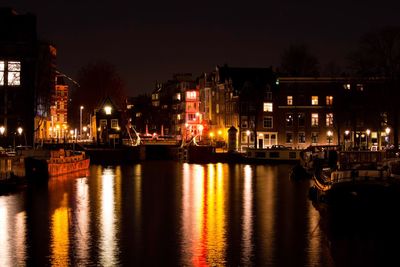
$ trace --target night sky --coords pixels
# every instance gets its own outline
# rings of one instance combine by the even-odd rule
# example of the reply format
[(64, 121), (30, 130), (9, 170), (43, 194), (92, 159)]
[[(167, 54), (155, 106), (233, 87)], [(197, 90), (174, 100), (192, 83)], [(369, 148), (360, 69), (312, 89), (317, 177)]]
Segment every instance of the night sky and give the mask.
[(78, 69), (91, 61), (105, 60), (115, 65), (125, 83), (129, 95), (152, 91), (156, 81), (164, 81), (172, 77), (173, 73), (191, 72), (196, 75), (206, 71), (211, 71), (217, 65), (227, 64), (238, 67), (260, 67), (277, 66), (280, 61), (280, 54), (291, 44), (306, 44), (319, 59), (322, 65), (331, 60), (343, 65), (343, 59), (356, 44), (360, 36), (364, 33), (387, 25), (400, 26), (400, 1), (361, 1), (356, 0), (338, 1), (280, 1), (241, 1), (237, 3), (230, 1), (142, 1), (120, 1), (66, 0), (61, 1), (1, 0), (0, 5), (12, 7), (20, 14), (31, 12), (37, 16), (39, 38), (54, 43), (58, 50), (57, 62), (59, 70), (75, 78)]

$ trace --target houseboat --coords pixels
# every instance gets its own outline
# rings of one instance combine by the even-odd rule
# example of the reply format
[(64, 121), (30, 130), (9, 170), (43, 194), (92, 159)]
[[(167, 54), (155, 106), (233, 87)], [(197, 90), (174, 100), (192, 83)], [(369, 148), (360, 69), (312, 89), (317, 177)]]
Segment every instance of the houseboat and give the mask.
[(269, 148), (262, 148), (264, 149), (256, 148), (248, 148), (244, 157), (247, 161), (262, 162), (289, 162), (296, 163), (300, 162), (302, 149), (294, 149), (284, 146), (276, 145)]
[(84, 171), (89, 169), (90, 159), (84, 151), (79, 151), (59, 149), (50, 151), (50, 157), (46, 159), (41, 158), (29, 157), (25, 158), (25, 163), (26, 173), (27, 177), (35, 179), (46, 180), (50, 178)]
[(386, 205), (400, 200), (399, 194), (400, 190), (400, 158), (387, 157), (387, 153), (383, 151), (335, 151), (336, 157), (332, 156), (329, 158), (315, 158), (313, 162), (314, 167), (313, 184), (310, 190), (310, 197), (314, 204), (332, 206), (345, 208), (359, 206), (370, 207), (371, 205), (375, 206), (379, 203)]

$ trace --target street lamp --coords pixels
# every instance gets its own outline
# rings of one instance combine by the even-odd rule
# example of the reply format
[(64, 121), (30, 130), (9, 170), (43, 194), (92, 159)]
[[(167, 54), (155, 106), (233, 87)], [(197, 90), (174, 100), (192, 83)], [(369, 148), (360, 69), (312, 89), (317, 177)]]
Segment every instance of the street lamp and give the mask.
[(4, 135), (5, 129), (5, 127), (4, 126), (0, 126), (0, 135)]
[(332, 144), (331, 143), (331, 139), (333, 134), (331, 130), (329, 130), (327, 131), (328, 141), (328, 145)]
[(386, 137), (387, 146), (389, 146), (389, 136), (391, 129), (388, 127), (385, 129)]
[(81, 140), (82, 130), (82, 110), (85, 108), (82, 106), (80, 106), (80, 129), (79, 134)]
[(367, 129), (366, 132), (366, 139), (367, 151), (369, 148), (369, 137), (371, 132), (370, 129)]
[(247, 139), (247, 148), (249, 148), (249, 141), (250, 131), (248, 130), (246, 131)]

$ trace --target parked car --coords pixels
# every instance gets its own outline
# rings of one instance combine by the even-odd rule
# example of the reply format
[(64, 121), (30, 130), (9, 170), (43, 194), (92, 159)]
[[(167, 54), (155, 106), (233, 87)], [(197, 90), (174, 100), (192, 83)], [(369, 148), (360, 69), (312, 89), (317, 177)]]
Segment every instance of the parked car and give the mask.
[(272, 145), (271, 148), (272, 149), (287, 150), (292, 148), (288, 147), (287, 147), (283, 145)]

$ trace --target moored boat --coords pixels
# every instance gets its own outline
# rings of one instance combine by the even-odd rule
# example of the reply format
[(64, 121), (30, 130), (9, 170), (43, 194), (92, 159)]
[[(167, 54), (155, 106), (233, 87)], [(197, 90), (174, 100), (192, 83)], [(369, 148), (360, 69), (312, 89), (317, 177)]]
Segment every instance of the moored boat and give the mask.
[(327, 160), (315, 159), (313, 165), (314, 165), (313, 184), (310, 190), (310, 198), (319, 208), (324, 207), (337, 207), (344, 209), (353, 207), (362, 208), (378, 207), (383, 205), (386, 206), (396, 201), (400, 200), (399, 194), (400, 190), (400, 176), (398, 172), (400, 164), (400, 158), (386, 158), (385, 152), (381, 151), (343, 151), (337, 152), (337, 158), (336, 162), (327, 162)]
[(293, 162), (295, 163), (300, 161), (301, 157), (301, 152), (304, 150), (298, 149), (293, 149), (288, 147), (280, 146), (273, 146), (270, 148), (248, 148), (245, 155), (245, 159), (249, 161), (262, 162)]
[(25, 163), (26, 173), (27, 177), (34, 179), (46, 180), (50, 178), (64, 175), (77, 172), (81, 172), (88, 169), (90, 164), (90, 159), (84, 151), (77, 151), (60, 149), (50, 151), (50, 157), (45, 159), (41, 158), (29, 157), (25, 158)]

